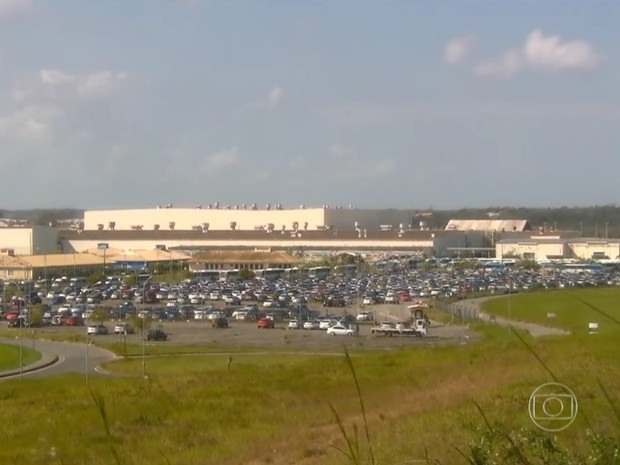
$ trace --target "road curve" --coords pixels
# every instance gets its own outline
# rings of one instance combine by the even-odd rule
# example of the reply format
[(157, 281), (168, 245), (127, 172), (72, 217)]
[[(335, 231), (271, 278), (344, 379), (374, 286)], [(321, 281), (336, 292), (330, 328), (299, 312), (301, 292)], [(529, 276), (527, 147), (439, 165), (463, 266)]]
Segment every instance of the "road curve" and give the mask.
[[(109, 362), (115, 359), (115, 355), (111, 352), (93, 345), (88, 346), (81, 343), (73, 343), (39, 340), (35, 339), (33, 344), (31, 339), (24, 339), (22, 342), (24, 346), (40, 352), (43, 356), (58, 357), (58, 360), (52, 364), (30, 372), (24, 372), (22, 376), (32, 378), (36, 377), (51, 376), (72, 373), (79, 373), (93, 375), (102, 375), (96, 369), (100, 364)], [(6, 344), (19, 345), (20, 343), (19, 339), (0, 338), (0, 343)], [(4, 380), (9, 379), (20, 378), (20, 373), (2, 378)]]
[(487, 300), (503, 298), (506, 299), (510, 297), (503, 295), (501, 296), (490, 296), (463, 300), (456, 302), (451, 305), (451, 309), (454, 314), (458, 314), (462, 311), (464, 315), (486, 322), (505, 327), (511, 327), (528, 331), (533, 337), (563, 335), (567, 335), (571, 333), (561, 329), (545, 326), (532, 323), (512, 320), (487, 314), (481, 310), (481, 304)]

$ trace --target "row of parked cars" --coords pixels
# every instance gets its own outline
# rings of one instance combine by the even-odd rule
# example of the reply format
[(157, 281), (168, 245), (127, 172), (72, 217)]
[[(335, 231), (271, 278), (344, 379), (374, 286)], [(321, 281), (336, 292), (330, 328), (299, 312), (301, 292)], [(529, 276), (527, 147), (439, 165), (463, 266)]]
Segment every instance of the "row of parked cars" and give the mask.
[[(613, 269), (599, 272), (579, 272), (556, 269), (552, 271), (501, 268), (497, 269), (463, 269), (442, 267), (427, 269), (401, 267), (396, 270), (387, 270), (378, 274), (320, 274), (284, 277), (275, 279), (258, 278), (246, 281), (228, 282), (192, 279), (177, 283), (164, 283), (130, 286), (124, 285), (121, 277), (112, 276), (89, 287), (83, 278), (54, 279), (52, 285), (38, 283), (36, 288), (22, 289), (24, 297), (3, 304), (3, 316), (8, 320), (24, 315), (28, 306), (41, 300), (49, 317), (46, 321), (50, 324), (66, 324), (79, 323), (78, 314), (88, 320), (89, 312), (103, 305), (114, 319), (124, 319), (133, 314), (152, 317), (158, 320), (212, 320), (219, 317), (256, 321), (267, 316), (276, 320), (297, 319), (315, 321), (308, 309), (312, 302), (322, 303), (326, 308), (355, 305), (367, 307), (378, 304), (409, 302), (422, 297), (464, 297), (481, 293), (502, 293), (555, 288), (619, 285), (620, 277)], [(144, 307), (143, 300), (151, 303)]]

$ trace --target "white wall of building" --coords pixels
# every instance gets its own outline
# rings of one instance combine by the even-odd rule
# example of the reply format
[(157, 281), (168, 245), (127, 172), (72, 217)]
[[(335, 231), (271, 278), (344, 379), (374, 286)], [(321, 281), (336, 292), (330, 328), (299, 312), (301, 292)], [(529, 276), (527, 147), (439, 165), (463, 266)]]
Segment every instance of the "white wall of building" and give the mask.
[(57, 241), (58, 236), (56, 228), (41, 226), (37, 226), (30, 228), (0, 228), (0, 248), (5, 249), (12, 249), (16, 255), (28, 255), (49, 253), (53, 253), (57, 251)]
[(163, 230), (169, 230), (170, 221), (175, 223), (175, 230), (191, 230), (195, 227), (208, 223), (211, 230), (231, 230), (231, 222), (236, 222), (236, 228), (240, 230), (253, 230), (260, 226), (266, 227), (270, 222), (278, 231), (284, 226), (290, 231), (293, 227), (293, 223), (297, 222), (301, 231), (307, 221), (309, 230), (315, 230), (325, 225), (325, 212), (324, 208), (285, 210), (237, 210), (215, 209), (181, 208), (161, 208), (155, 209), (117, 210), (101, 211), (86, 211), (84, 215), (84, 230), (97, 230), (99, 224), (103, 225), (104, 229), (109, 229), (109, 222), (115, 222), (115, 230), (131, 230), (133, 226), (141, 226), (145, 230), (153, 230), (156, 223)]
[(589, 241), (579, 241), (569, 242), (571, 254), (571, 258), (578, 258), (586, 260), (591, 259), (597, 255), (602, 256), (606, 256), (610, 259), (616, 259), (620, 254), (620, 242), (617, 240), (598, 240), (594, 239)]
[(581, 260), (590, 260), (597, 257), (595, 255), (606, 256), (613, 260), (620, 255), (620, 241), (616, 240), (599, 240), (595, 239), (589, 240), (576, 239), (574, 240), (568, 239), (564, 241), (517, 241), (513, 242), (505, 241), (498, 242), (496, 245), (496, 257), (501, 259), (505, 257), (516, 256), (523, 258), (527, 258), (534, 257), (535, 260), (546, 260), (552, 257), (573, 258)]
[[(133, 240), (129, 241), (117, 240), (106, 241), (108, 248), (129, 251), (154, 250), (159, 245), (164, 245), (168, 248), (188, 248), (201, 247), (224, 248), (236, 248), (241, 249), (250, 247), (279, 249), (284, 248), (296, 248), (308, 250), (316, 249), (374, 249), (378, 250), (385, 249), (402, 250), (425, 248), (434, 249), (434, 240), (403, 241), (405, 240), (389, 241), (365, 240), (356, 239), (352, 240), (325, 240), (309, 241), (305, 242), (301, 240), (293, 242), (289, 240), (264, 240), (253, 243), (246, 240), (206, 240)], [(84, 251), (95, 248), (100, 241), (96, 240), (63, 240), (63, 250), (67, 253)]]
[(406, 229), (411, 222), (411, 212), (406, 210), (397, 210), (385, 209), (381, 210), (375, 209), (327, 209), (325, 212), (325, 226), (332, 226), (337, 229), (349, 230), (354, 229), (356, 221), (361, 229), (376, 230), (383, 225), (390, 225), (397, 229), (401, 223)]

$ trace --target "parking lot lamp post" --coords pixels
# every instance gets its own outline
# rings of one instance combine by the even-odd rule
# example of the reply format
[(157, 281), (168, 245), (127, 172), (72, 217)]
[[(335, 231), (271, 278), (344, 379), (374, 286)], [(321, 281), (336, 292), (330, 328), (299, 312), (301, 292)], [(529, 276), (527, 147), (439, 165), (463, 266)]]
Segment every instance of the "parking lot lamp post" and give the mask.
[(19, 319), (20, 317), (19, 324), (19, 352), (20, 374), (20, 380), (24, 379), (23, 378), (23, 341), (22, 337), (23, 333), (22, 328), (25, 322), (25, 320), (20, 314)]
[(85, 368), (85, 377), (86, 383), (88, 386), (89, 382), (89, 346), (90, 340), (87, 333), (86, 349)]
[(146, 315), (143, 315), (142, 322), (142, 353), (142, 376), (144, 380), (146, 377), (146, 369), (145, 348), (145, 321)]

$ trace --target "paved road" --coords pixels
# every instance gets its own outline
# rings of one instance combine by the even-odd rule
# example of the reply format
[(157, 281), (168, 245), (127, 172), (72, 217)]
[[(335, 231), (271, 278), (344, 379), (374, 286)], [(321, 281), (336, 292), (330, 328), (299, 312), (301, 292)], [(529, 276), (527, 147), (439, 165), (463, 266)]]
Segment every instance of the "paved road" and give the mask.
[(456, 302), (452, 305), (452, 311), (457, 315), (461, 310), (465, 316), (505, 327), (512, 327), (528, 331), (532, 336), (536, 337), (558, 335), (569, 335), (567, 331), (560, 329), (527, 322), (517, 321), (495, 316), (489, 315), (481, 311), (481, 304), (486, 301), (492, 299), (503, 298), (507, 299), (507, 296), (490, 296), (464, 300)]
[[(110, 361), (114, 359), (114, 354), (108, 351), (92, 345), (87, 348), (86, 344), (69, 343), (35, 340), (33, 348), (46, 356), (58, 355), (58, 361), (50, 366), (31, 372), (22, 374), (25, 377), (34, 377), (51, 376), (70, 373), (78, 373), (98, 375), (99, 373), (94, 369), (99, 365)], [(19, 339), (0, 338), (0, 343), (7, 344), (19, 345)], [(23, 344), (32, 349), (32, 341), (24, 339)], [(9, 379), (20, 378), (18, 374), (1, 379)]]

